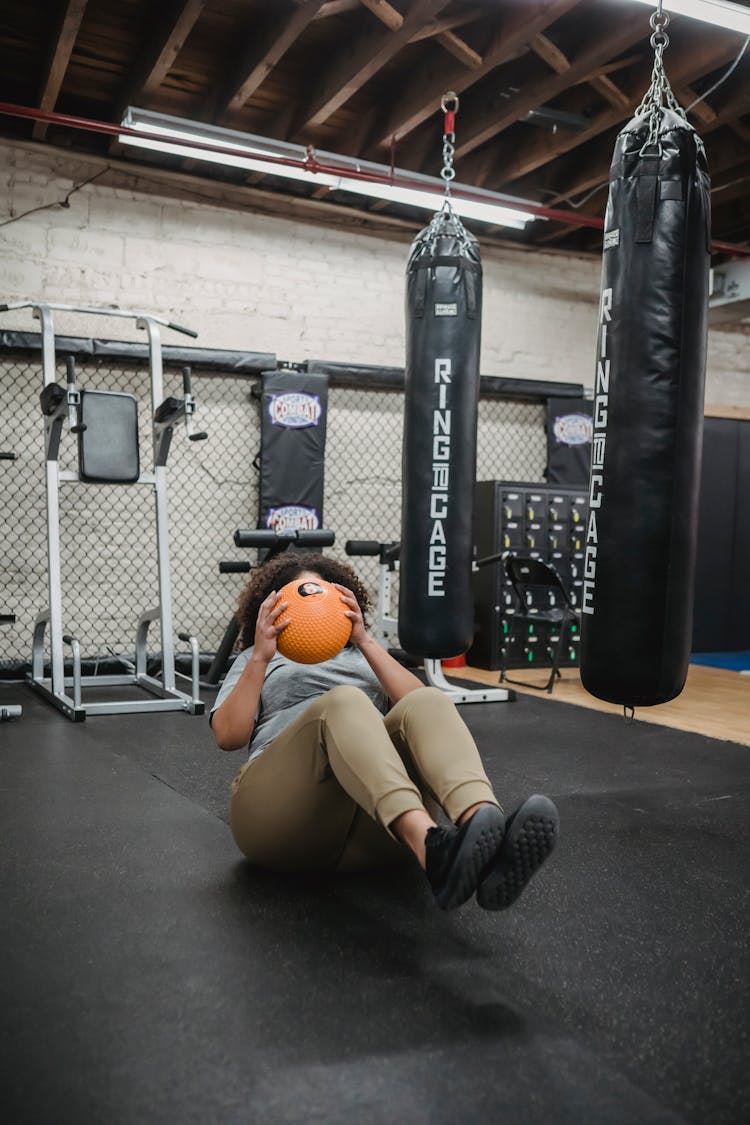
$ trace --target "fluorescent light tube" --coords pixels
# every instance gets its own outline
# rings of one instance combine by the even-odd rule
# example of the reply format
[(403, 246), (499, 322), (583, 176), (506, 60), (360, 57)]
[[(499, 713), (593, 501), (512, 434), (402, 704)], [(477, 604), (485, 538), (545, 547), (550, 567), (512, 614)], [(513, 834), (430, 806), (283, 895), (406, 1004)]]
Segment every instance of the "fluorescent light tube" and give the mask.
[[(750, 36), (750, 9), (726, 0), (664, 0), (663, 9), (669, 15), (683, 15)], [(657, 10), (655, 0), (638, 0), (655, 10)]]
[[(443, 206), (445, 195), (436, 191), (432, 193), (417, 189), (395, 185), (380, 184), (348, 179), (341, 177), (335, 187), (353, 193), (425, 209), (431, 212), (437, 212)], [(451, 195), (450, 200), (453, 211), (462, 217), (494, 225), (501, 225), (523, 230), (527, 222), (535, 218), (533, 214), (527, 214), (496, 204), (458, 198)]]
[[(118, 138), (121, 144), (271, 175), (416, 207), (431, 212), (439, 211), (445, 198), (442, 180), (413, 173), (406, 173), (409, 183), (371, 181), (341, 174), (313, 171), (297, 166), (274, 162), (273, 157), (303, 161), (307, 154), (303, 148), (212, 126), (202, 127), (197, 123), (130, 108), (123, 117), (122, 125), (149, 134), (141, 137), (122, 134)], [(454, 183), (451, 192), (464, 190), (477, 198), (468, 199), (452, 194), (451, 201), (454, 211), (462, 217), (494, 225), (523, 229), (528, 222), (538, 217), (531, 213), (507, 206), (491, 192)], [(322, 164), (351, 170), (365, 175), (369, 172), (385, 179), (392, 171), (385, 166), (328, 153), (316, 152), (313, 157)], [(191, 143), (218, 144), (224, 151), (219, 153), (191, 146)]]

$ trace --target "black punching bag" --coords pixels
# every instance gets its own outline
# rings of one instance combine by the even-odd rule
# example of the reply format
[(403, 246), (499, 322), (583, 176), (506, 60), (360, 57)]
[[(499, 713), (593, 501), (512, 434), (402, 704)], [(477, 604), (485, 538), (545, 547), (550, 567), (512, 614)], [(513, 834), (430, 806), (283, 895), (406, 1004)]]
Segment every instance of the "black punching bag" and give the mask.
[(594, 406), (594, 421), (582, 612), (581, 676), (585, 688), (598, 698), (630, 707), (655, 705), (673, 699), (684, 687), (690, 655), (702, 437), (710, 249), (709, 175), (702, 142), (671, 98), (669, 107), (647, 107), (619, 133), (612, 162), (605, 225)]
[(408, 652), (435, 660), (465, 653), (473, 640), (473, 601), (471, 585), (473, 499), (476, 470), (476, 442), (481, 322), (481, 259), (477, 241), (448, 206), (418, 235), (412, 246), (407, 269), (405, 402), (402, 471), (402, 516), (398, 634), (401, 644)]

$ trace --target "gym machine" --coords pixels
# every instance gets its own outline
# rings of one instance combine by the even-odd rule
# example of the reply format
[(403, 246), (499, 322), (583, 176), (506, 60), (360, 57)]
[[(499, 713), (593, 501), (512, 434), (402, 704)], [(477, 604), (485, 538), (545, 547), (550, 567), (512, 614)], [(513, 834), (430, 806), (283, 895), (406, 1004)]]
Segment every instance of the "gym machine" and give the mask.
[[(0, 705), (0, 722), (20, 718), (22, 714), (22, 706), (14, 704), (7, 704), (5, 705)], [(14, 614), (0, 613), (0, 625), (10, 625), (14, 624), (16, 619)], [(0, 451), (0, 460), (5, 461), (14, 461), (17, 457), (17, 453), (6, 451)]]
[[(235, 546), (242, 548), (257, 548), (263, 555), (263, 562), (289, 548), (316, 549), (333, 545), (335, 541), (335, 532), (323, 529), (291, 529), (278, 531), (271, 529), (237, 529), (234, 535)], [(228, 625), (209, 669), (202, 683), (205, 687), (216, 687), (225, 674), (239, 633), (239, 622), (234, 614)], [(249, 573), (253, 566), (250, 562), (239, 560), (235, 561), (220, 561), (219, 566), (220, 573)]]
[[(400, 553), (400, 543), (359, 540), (348, 540), (345, 545), (346, 554), (350, 556), (364, 556), (377, 557), (379, 561), (379, 574), (377, 608), (377, 618), (372, 629), (373, 636), (397, 658), (405, 657), (403, 650), (393, 649), (398, 633), (398, 620), (392, 615), (391, 606), (392, 579), (398, 564)], [(425, 658), (423, 662), (427, 685), (436, 688), (445, 694), (456, 704), (512, 701), (516, 698), (513, 692), (503, 688), (461, 688), (447, 680), (443, 672), (441, 660)]]
[[(161, 326), (195, 338), (198, 333), (156, 316), (123, 310), (34, 302), (0, 304), (0, 312), (29, 308), (41, 325), (43, 386), (40, 398), (45, 430), (48, 573), (49, 604), (35, 619), (32, 649), (32, 669), (26, 682), (72, 721), (83, 721), (89, 715), (180, 710), (199, 715), (205, 711), (199, 696), (199, 650), (196, 638), (184, 632), (177, 635), (191, 647), (191, 694), (176, 689), (168, 537), (166, 466), (175, 424), (183, 419), (188, 438), (194, 442), (204, 440), (207, 435), (194, 429), (195, 401), (191, 392), (190, 368), (183, 368), (183, 398), (163, 397)], [(159, 598), (158, 605), (141, 613), (137, 621), (134, 665), (127, 674), (82, 677), (79, 639), (63, 631), (59, 496), (61, 484), (79, 484), (106, 483), (149, 485), (155, 497)], [(130, 319), (147, 332), (152, 415), (154, 472), (140, 472), (137, 402), (131, 394), (77, 389), (73, 357), (66, 357), (67, 387), (56, 382), (54, 311)], [(147, 699), (82, 701), (84, 687), (119, 687), (132, 684), (145, 691)], [(78, 470), (62, 470), (59, 465), (60, 442), (65, 421), (78, 439)], [(159, 621), (161, 640), (161, 678), (147, 674), (147, 635), (150, 624)], [(48, 625), (50, 637), (50, 676), (45, 676), (44, 641)], [(64, 644), (72, 651), (73, 676), (65, 676)]]

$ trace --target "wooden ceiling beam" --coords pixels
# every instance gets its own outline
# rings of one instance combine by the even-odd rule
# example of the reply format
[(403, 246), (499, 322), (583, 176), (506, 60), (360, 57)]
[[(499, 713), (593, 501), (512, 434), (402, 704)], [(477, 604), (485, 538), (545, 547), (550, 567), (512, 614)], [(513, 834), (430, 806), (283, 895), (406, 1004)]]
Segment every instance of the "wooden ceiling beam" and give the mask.
[(691, 113), (698, 122), (705, 125), (711, 123), (715, 120), (717, 115), (707, 101), (703, 100), (698, 101), (699, 95), (690, 85), (686, 84), (674, 89), (674, 93), (680, 105), (686, 108), (692, 105)]
[(429, 21), (412, 36), (411, 43), (438, 36), (444, 32), (454, 30), (476, 21), (482, 16), (486, 15), (486, 10), (476, 7), (458, 15), (436, 18)]
[[(712, 203), (715, 199), (717, 204), (739, 197), (748, 192), (748, 163), (745, 158), (746, 150), (742, 141), (733, 137), (730, 132), (716, 137), (716, 143), (709, 144), (708, 159), (712, 182)], [(611, 146), (607, 145), (597, 165), (593, 163), (566, 191), (545, 201), (552, 207), (558, 207), (572, 197), (608, 183), (608, 163), (611, 156)], [(535, 242), (547, 244), (558, 242), (578, 228), (576, 224), (555, 225), (554, 228), (540, 236)], [(605, 188), (601, 187), (601, 198), (598, 192), (595, 200), (579, 209), (581, 214), (601, 214)], [(726, 124), (717, 113), (714, 120), (706, 124), (701, 130), (702, 135), (707, 136), (719, 129), (722, 124)], [(742, 94), (736, 103), (729, 103), (724, 111), (728, 116), (733, 113), (732, 105), (747, 106), (748, 94)]]
[(386, 0), (360, 0), (360, 4), (369, 10), (386, 26), (392, 31), (399, 31), (403, 24), (404, 18), (400, 12), (396, 9)]
[(415, 0), (398, 31), (385, 29), (369, 32), (345, 50), (341, 61), (328, 72), (323, 72), (320, 93), (305, 106), (296, 132), (298, 136), (324, 123), (343, 104), (397, 54), (417, 30), (446, 6), (449, 0)]
[(542, 34), (538, 34), (529, 41), (529, 48), (549, 65), (556, 74), (563, 74), (570, 70), (571, 64), (568, 58), (548, 37)]
[(628, 68), (643, 61), (643, 52), (637, 52), (630, 55), (625, 56), (617, 60), (613, 60), (611, 63), (605, 64), (597, 68), (597, 75), (601, 76), (605, 76)]
[[(610, 140), (603, 138), (595, 154), (575, 180), (569, 183), (565, 191), (547, 199), (549, 206), (556, 207), (599, 186), (609, 184), (609, 165), (611, 160), (612, 144)], [(710, 145), (709, 162), (712, 177), (723, 174), (742, 160), (744, 148), (732, 139), (731, 133)], [(714, 122), (701, 130), (702, 134), (708, 135), (719, 127)], [(589, 213), (596, 213), (596, 205), (592, 205)]]
[(315, 19), (322, 19), (356, 10), (360, 7), (360, 0), (326, 0), (316, 14)]
[(541, 246), (545, 246), (553, 244), (561, 240), (574, 231), (581, 229), (577, 224), (554, 224), (552, 229), (539, 234), (533, 241), (534, 245)]
[(713, 178), (711, 188), (712, 206), (721, 206), (725, 202), (735, 198), (750, 196), (750, 160), (746, 160), (729, 168), (721, 175)]
[[(45, 77), (39, 99), (39, 108), (46, 112), (53, 112), (62, 85), (86, 6), (88, 0), (68, 0), (63, 6), (60, 20), (57, 26), (49, 58), (45, 70)], [(44, 140), (49, 125), (43, 122), (36, 122), (33, 128), (32, 135), (35, 140)]]
[(590, 80), (590, 85), (599, 93), (615, 108), (626, 111), (630, 108), (631, 101), (630, 97), (606, 75), (599, 75)]
[[(430, 30), (430, 37), (434, 37), (444, 48), (466, 66), (475, 69), (482, 65), (482, 56), (456, 34), (453, 28), (468, 21), (465, 14), (462, 18), (442, 21), (445, 26)], [(386, 0), (360, 0), (361, 5), (368, 9), (386, 26), (394, 32), (401, 29), (405, 17)], [(420, 29), (409, 42), (414, 42), (425, 37), (425, 29)], [(433, 25), (439, 21), (430, 21)]]
[[(530, 44), (531, 49), (551, 67), (557, 74), (563, 74), (570, 70), (571, 65), (570, 61), (564, 53), (545, 36), (539, 34)], [(630, 98), (605, 73), (600, 73), (589, 80), (589, 84), (594, 88), (613, 106), (620, 109), (628, 109), (630, 105)]]
[(162, 84), (204, 8), (207, 0), (179, 0), (165, 7), (149, 38), (148, 45), (140, 54), (139, 61), (128, 76), (118, 98), (114, 116), (119, 120), (126, 106), (147, 98), (155, 93)]
[[(556, 196), (549, 205), (555, 206), (564, 200), (587, 191), (603, 180), (608, 178), (608, 170), (612, 147), (608, 145), (597, 160), (590, 161), (575, 182), (569, 185), (564, 195)], [(711, 118), (702, 123), (699, 130), (702, 137), (708, 136), (724, 125), (732, 126), (734, 118), (741, 116), (750, 109), (750, 95), (744, 91), (735, 101), (728, 103), (721, 112), (713, 111)], [(736, 160), (736, 144), (712, 146), (709, 155), (709, 169), (722, 171)], [(697, 106), (691, 112), (695, 114)]]
[(494, 138), (517, 121), (524, 118), (532, 110), (544, 105), (562, 93), (570, 86), (584, 79), (610, 58), (625, 51), (643, 37), (643, 22), (639, 13), (628, 20), (623, 20), (618, 27), (617, 33), (603, 39), (598, 37), (584, 48), (563, 73), (554, 73), (542, 82), (531, 84), (509, 100), (499, 113), (496, 107), (479, 119), (473, 130), (468, 136), (462, 133), (461, 140), (456, 149), (456, 158), (460, 159)]
[(442, 95), (449, 89), (461, 94), (496, 68), (523, 53), (531, 39), (576, 6), (581, 0), (546, 0), (535, 5), (533, 13), (520, 9), (503, 18), (493, 43), (484, 53), (481, 67), (471, 70), (461, 66), (448, 69), (431, 64), (421, 68), (397, 95), (382, 128), (378, 130), (374, 139), (373, 150), (389, 147), (392, 139), (401, 140), (412, 132), (437, 110)]
[(452, 31), (444, 31), (437, 35), (436, 39), (438, 43), (465, 66), (474, 70), (481, 68), (483, 61), (483, 57), (461, 38)]
[(252, 37), (242, 58), (237, 65), (234, 74), (215, 109), (215, 116), (217, 120), (240, 111), (287, 51), (302, 34), (321, 9), (324, 0), (301, 0), (294, 9), (275, 21), (256, 38)]
[[(534, 137), (524, 144), (514, 146), (512, 154), (499, 154), (494, 172), (485, 181), (494, 189), (521, 179), (562, 155), (581, 146), (625, 121), (638, 105), (649, 83), (652, 65), (648, 61), (630, 83), (626, 91), (629, 101), (628, 105), (607, 109), (593, 118), (589, 127), (581, 133), (575, 134), (560, 131), (553, 136)], [(671, 58), (670, 77), (674, 86), (690, 83), (732, 61), (736, 56), (736, 42), (725, 36), (715, 37), (698, 53), (693, 49), (675, 53)]]

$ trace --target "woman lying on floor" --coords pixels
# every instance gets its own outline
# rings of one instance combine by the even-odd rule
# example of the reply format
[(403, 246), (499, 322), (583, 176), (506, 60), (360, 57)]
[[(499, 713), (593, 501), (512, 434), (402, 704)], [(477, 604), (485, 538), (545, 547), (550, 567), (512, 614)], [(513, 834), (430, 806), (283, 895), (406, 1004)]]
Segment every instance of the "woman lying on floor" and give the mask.
[[(507, 821), (485, 772), (475, 742), (453, 704), (441, 691), (425, 686), (367, 633), (368, 594), (352, 568), (322, 555), (291, 550), (276, 556), (255, 570), (239, 601), (240, 652), (224, 681), (210, 717), (218, 747), (229, 752), (249, 746), (250, 756), (232, 784), (230, 823), (236, 843), (250, 861), (267, 869), (356, 871), (401, 864), (411, 851), (425, 872), (437, 904), (445, 910), (456, 908), (475, 894), (480, 907), (497, 911), (513, 903), (556, 844), (560, 824), (554, 803), (543, 795), (531, 795)], [(301, 664), (288, 660), (277, 651), (277, 638), (286, 625), (277, 621), (285, 607), (278, 590), (297, 577), (303, 582), (321, 579), (336, 585), (352, 624), (351, 640), (338, 655), (320, 664)], [(452, 827), (437, 827), (439, 808), (451, 819)]]

